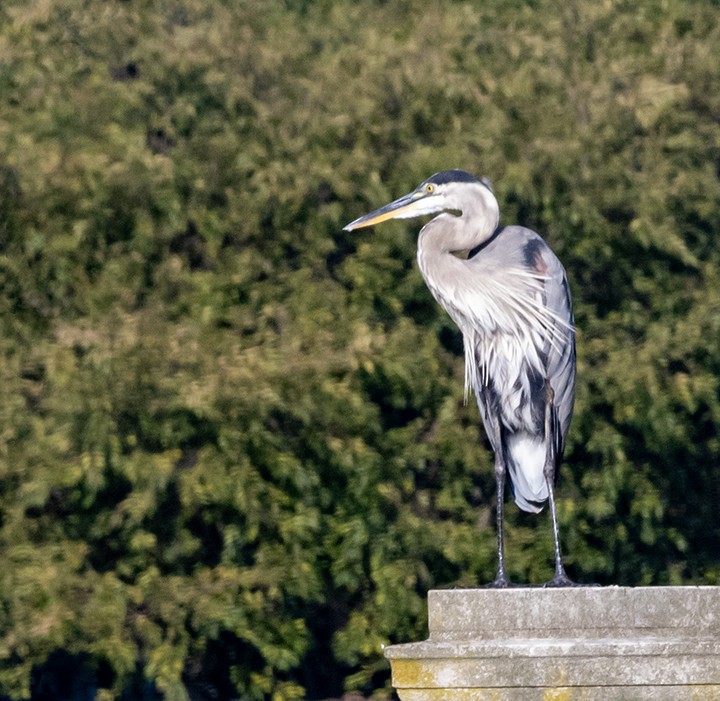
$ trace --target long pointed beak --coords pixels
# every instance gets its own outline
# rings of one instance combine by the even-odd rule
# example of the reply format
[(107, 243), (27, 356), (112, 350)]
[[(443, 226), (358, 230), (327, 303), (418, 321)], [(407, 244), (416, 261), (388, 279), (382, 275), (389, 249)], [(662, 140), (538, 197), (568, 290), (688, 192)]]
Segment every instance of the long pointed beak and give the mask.
[(382, 207), (353, 221), (344, 227), (344, 230), (349, 231), (378, 224), (385, 221), (396, 218), (407, 218), (421, 214), (422, 204), (425, 197), (423, 192), (414, 191)]

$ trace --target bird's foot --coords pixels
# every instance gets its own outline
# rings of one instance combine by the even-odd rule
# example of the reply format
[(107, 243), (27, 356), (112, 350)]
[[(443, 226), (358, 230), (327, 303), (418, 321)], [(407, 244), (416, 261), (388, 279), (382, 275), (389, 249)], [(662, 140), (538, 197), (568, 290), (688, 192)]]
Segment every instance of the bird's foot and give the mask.
[(513, 587), (516, 586), (512, 583), (504, 572), (498, 572), (494, 581), (484, 586), (483, 588), (496, 589), (500, 589)]
[(574, 587), (579, 586), (567, 577), (568, 576), (564, 573), (556, 573), (554, 577), (550, 581), (543, 584), (543, 588), (559, 588)]
[(577, 583), (573, 581), (563, 572), (559, 573), (556, 573), (552, 580), (542, 585), (543, 588), (570, 588), (593, 587), (601, 586), (593, 583), (589, 584)]

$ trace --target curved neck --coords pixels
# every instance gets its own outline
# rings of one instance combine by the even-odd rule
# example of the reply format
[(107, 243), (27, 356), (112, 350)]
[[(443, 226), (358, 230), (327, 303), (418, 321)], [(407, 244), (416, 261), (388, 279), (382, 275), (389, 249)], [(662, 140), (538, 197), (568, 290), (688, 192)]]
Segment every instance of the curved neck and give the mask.
[(417, 257), (420, 270), (427, 285), (433, 295), (463, 330), (465, 324), (462, 315), (457, 315), (454, 302), (457, 288), (465, 282), (468, 274), (466, 261), (452, 254), (461, 251), (468, 251), (489, 239), (497, 228), (499, 221), (499, 209), (497, 201), (489, 189), (479, 185), (477, 195), (465, 203), (460, 217), (445, 213), (441, 214), (426, 225), (420, 233), (418, 241)]
[(418, 242), (418, 257), (431, 258), (460, 251), (468, 251), (489, 239), (497, 228), (499, 221), (499, 207), (497, 201), (491, 192), (483, 186), (478, 186), (477, 196), (464, 203), (461, 214), (457, 216), (446, 213), (441, 214), (430, 222), (421, 230)]

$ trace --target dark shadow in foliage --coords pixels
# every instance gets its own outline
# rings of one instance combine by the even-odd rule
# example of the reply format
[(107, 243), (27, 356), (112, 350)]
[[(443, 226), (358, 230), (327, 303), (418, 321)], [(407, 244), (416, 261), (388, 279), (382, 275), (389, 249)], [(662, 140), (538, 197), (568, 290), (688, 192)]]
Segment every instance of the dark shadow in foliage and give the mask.
[(457, 357), (462, 357), (464, 353), (464, 349), (462, 333), (457, 327), (446, 324), (438, 331), (438, 339), (443, 348)]
[(313, 198), (316, 206), (319, 207), (323, 205), (338, 201), (340, 199), (337, 194), (330, 181), (326, 180), (321, 180), (314, 192)]
[(111, 69), (111, 76), (113, 80), (124, 82), (136, 80), (140, 77), (140, 69), (137, 63), (131, 61), (124, 65), (115, 67)]
[(399, 382), (393, 382), (393, 378), (388, 377), (383, 368), (377, 367), (372, 373), (362, 368), (358, 372), (359, 379), (368, 398), (380, 408), (384, 429), (388, 430), (405, 426), (413, 420), (421, 416), (421, 411), (413, 405), (413, 399), (407, 386), (399, 386)]
[(197, 512), (190, 517), (186, 523), (188, 529), (191, 534), (200, 540), (201, 545), (200, 550), (202, 554), (202, 561), (205, 566), (210, 567), (215, 567), (220, 563), (223, 551), (224, 541), (220, 523), (221, 524), (227, 523), (228, 521), (209, 517), (209, 509), (203, 509), (203, 512)]
[[(242, 523), (242, 516), (234, 511), (228, 510), (219, 516), (215, 511), (211, 515), (204, 509), (188, 519), (186, 525), (189, 531), (200, 540), (200, 545), (191, 552), (180, 555), (176, 553), (168, 554), (176, 540), (182, 522), (183, 512), (177, 479), (173, 479), (168, 483), (163, 492), (158, 498), (158, 504), (152, 515), (143, 521), (143, 528), (156, 536), (158, 549), (158, 566), (163, 575), (190, 575), (197, 566), (216, 567), (220, 562), (225, 545), (222, 533), (223, 525), (229, 523), (237, 524)], [(253, 564), (254, 545), (244, 556), (239, 552), (234, 553), (234, 560), (243, 565)]]
[(119, 701), (163, 701), (163, 696), (152, 681), (148, 680), (142, 673), (141, 669), (138, 666), (131, 682), (124, 688), (119, 698)]
[(44, 504), (40, 505), (31, 505), (26, 508), (25, 515), (28, 519), (40, 521), (39, 531), (44, 531), (43, 525), (47, 526), (50, 523), (42, 523), (45, 521), (54, 521), (60, 519), (64, 519), (70, 512), (70, 503), (72, 496), (70, 490), (64, 488), (53, 487), (49, 491)]
[(17, 217), (16, 212), (20, 210), (21, 198), (20, 178), (16, 168), (5, 166), (0, 166), (0, 248), (4, 249), (14, 240), (17, 229)]
[(163, 128), (155, 128), (153, 129), (149, 129), (146, 136), (146, 144), (153, 154), (159, 155), (166, 154), (176, 143), (175, 139), (170, 136)]
[[(61, 649), (52, 652), (44, 663), (33, 668), (31, 675), (30, 688), (32, 701), (93, 701), (97, 693), (99, 684), (98, 675), (99, 670), (90, 656), (85, 653), (73, 655)], [(105, 676), (109, 673), (109, 669), (103, 669), (101, 676)]]
[(130, 406), (119, 412), (116, 420), (119, 432), (123, 439), (123, 451), (127, 453), (132, 452), (136, 446), (149, 452), (162, 452), (170, 448), (192, 449), (215, 443), (217, 438), (217, 428), (213, 422), (194, 413), (191, 409), (184, 407), (163, 408), (151, 413), (143, 406)]
[(129, 536), (119, 525), (110, 532), (95, 540), (89, 536), (100, 512), (111, 511), (129, 495), (132, 489), (132, 484), (125, 476), (115, 471), (108, 464), (103, 472), (105, 486), (95, 494), (94, 499), (85, 497), (82, 490), (73, 501), (79, 506), (70, 505), (65, 519), (69, 536), (75, 539), (86, 540), (90, 545), (88, 552), (88, 562), (92, 568), (99, 572), (106, 572), (114, 569), (118, 561), (128, 550), (126, 541)]
[(235, 565), (242, 567), (252, 567), (255, 563), (259, 539), (239, 541), (238, 537), (231, 546), (227, 544), (223, 536), (223, 530), (228, 523), (238, 528), (238, 533), (244, 536), (248, 533), (245, 515), (230, 507), (217, 504), (204, 506), (202, 510), (196, 512), (186, 520), (186, 526), (189, 532), (200, 541), (197, 562), (207, 567), (215, 567), (219, 565), (224, 555), (230, 558)]
[(44, 504), (28, 507), (24, 513), (29, 522), (28, 532), (31, 537), (40, 541), (60, 523), (67, 538), (89, 542), (88, 563), (99, 572), (109, 571), (115, 566), (117, 559), (126, 549), (125, 543), (118, 540), (123, 529), (119, 526), (111, 533), (94, 539), (89, 536), (98, 519), (98, 514), (112, 510), (129, 495), (132, 485), (125, 477), (107, 465), (103, 471), (103, 487), (97, 491), (83, 481), (77, 487), (69, 488), (54, 487), (49, 492)]
[[(160, 553), (175, 541), (182, 509), (177, 481), (173, 479), (167, 484), (165, 488), (158, 496), (157, 505), (153, 513), (143, 521), (144, 528), (155, 535)], [(177, 558), (170, 562), (164, 562), (162, 557), (160, 557), (159, 565), (164, 574), (177, 574), (189, 572), (195, 562), (180, 562)]]
[[(331, 235), (335, 244), (335, 248), (326, 257), (326, 265), (328, 272), (334, 280), (339, 281), (336, 272), (337, 268), (342, 265), (346, 258), (354, 255), (357, 250), (357, 237), (349, 233), (342, 230), (332, 230)], [(345, 283), (348, 288), (352, 286), (346, 283)]]
[(411, 318), (416, 324), (429, 326), (439, 315), (437, 304), (430, 294), (429, 295), (424, 288), (421, 294), (415, 294), (405, 301), (403, 305), (403, 315)]
[[(182, 677), (192, 701), (213, 701), (219, 699), (233, 699), (242, 696), (243, 687), (250, 687), (250, 674), (262, 671), (266, 664), (263, 658), (255, 648), (227, 631), (221, 631), (216, 639), (208, 640), (203, 654), (187, 658)], [(234, 674), (237, 678), (237, 688), (230, 677)]]
[(124, 249), (134, 238), (136, 227), (136, 216), (126, 193), (119, 188), (112, 188), (105, 200), (94, 210), (82, 241), (77, 250), (84, 263), (85, 271), (91, 280), (96, 280), (110, 257), (117, 254), (119, 250)]
[(297, 680), (305, 689), (308, 699), (340, 698), (343, 694), (345, 677), (353, 670), (336, 660), (332, 647), (332, 640), (335, 633), (346, 625), (351, 611), (357, 606), (357, 602), (351, 602), (345, 593), (335, 592), (326, 603), (309, 605), (303, 612), (312, 643), (301, 662)]
[(189, 220), (184, 231), (173, 236), (169, 243), (169, 249), (171, 253), (181, 255), (186, 261), (191, 271), (202, 270), (206, 270), (210, 267), (205, 245), (205, 240), (193, 220)]

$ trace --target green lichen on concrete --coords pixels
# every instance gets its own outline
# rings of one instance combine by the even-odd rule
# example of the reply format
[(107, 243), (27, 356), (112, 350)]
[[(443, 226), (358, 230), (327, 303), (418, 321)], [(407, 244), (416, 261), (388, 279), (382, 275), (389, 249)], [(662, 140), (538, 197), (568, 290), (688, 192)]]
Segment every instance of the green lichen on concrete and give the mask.
[(568, 687), (558, 687), (556, 688), (545, 689), (542, 696), (542, 701), (573, 701), (572, 689)]
[(663, 687), (641, 686), (612, 686), (532, 688), (511, 687), (499, 688), (411, 688), (397, 689), (401, 701), (720, 701), (720, 685), (703, 685), (681, 686), (673, 685)]
[(425, 689), (432, 690), (438, 687), (435, 676), (423, 660), (403, 660), (393, 660), (392, 667), (392, 676), (393, 686), (397, 689)]

